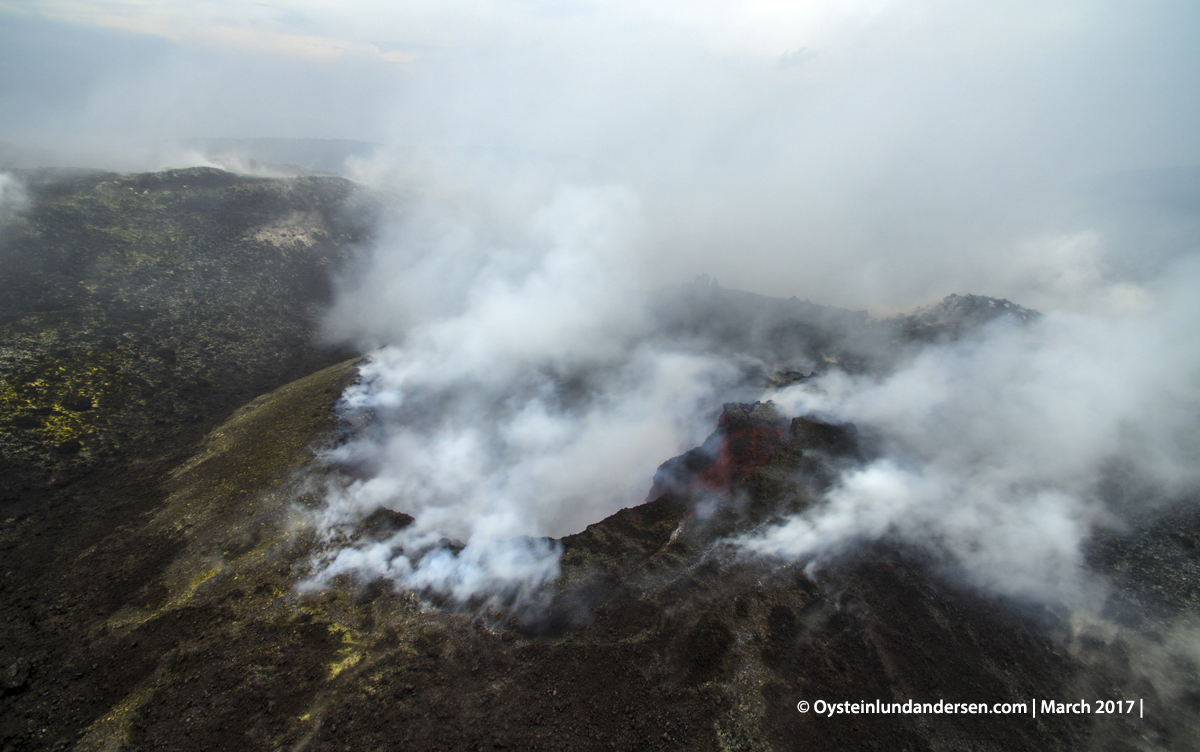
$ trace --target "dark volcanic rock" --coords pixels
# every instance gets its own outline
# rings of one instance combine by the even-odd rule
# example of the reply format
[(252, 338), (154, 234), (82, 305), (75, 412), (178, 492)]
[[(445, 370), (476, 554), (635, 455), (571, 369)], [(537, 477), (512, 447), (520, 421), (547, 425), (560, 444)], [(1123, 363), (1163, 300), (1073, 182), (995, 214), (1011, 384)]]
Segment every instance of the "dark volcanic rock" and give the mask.
[[(222, 556), (233, 560), (261, 546), (263, 530), (248, 496), (224, 509), (238, 519), (200, 553), (186, 542), (218, 518), (188, 519), (136, 535), (171, 496), (170, 477), (209, 432), (255, 396), (353, 355), (314, 343), (317, 315), (330, 294), (330, 275), (347, 263), (371, 230), (369, 205), (378, 201), (347, 181), (333, 178), (255, 180), (208, 168), (139, 175), (53, 170), (16, 173), (28, 189), (29, 205), (0, 224), (0, 552), (5, 619), (0, 619), (1, 657), (11, 669), (16, 655), (37, 666), (36, 679), (0, 707), (0, 749), (42, 749), (75, 742), (88, 727), (93, 747), (129, 736), (130, 728), (101, 721), (109, 713), (123, 714), (125, 697), (150, 697), (142, 683), (194, 625), (171, 632), (162, 620), (114, 628), (108, 620), (123, 608), (165, 608), (179, 599), (169, 568)], [(205, 500), (222, 498), (216, 489), (255, 489), (283, 481), (296, 434), (306, 447), (347, 381), (334, 378), (288, 422), (272, 431), (270, 445), (225, 466)], [(221, 617), (199, 619), (220, 635)], [(202, 578), (211, 565), (189, 575)]]
[(32, 669), (32, 663), (26, 658), (20, 658), (7, 666), (0, 680), (5, 693), (18, 693), (24, 691), (29, 685)]
[(827, 423), (812, 417), (796, 417), (791, 421), (790, 428), (791, 441), (797, 449), (820, 451), (835, 455), (855, 455), (860, 451), (857, 428), (852, 424), (836, 425)]
[[(322, 546), (305, 515), (319, 503), (324, 475), (312, 452), (345, 438), (332, 410), (358, 364), (311, 342), (316, 310), (328, 294), (328, 273), (346, 262), (365, 233), (361, 189), (335, 178), (259, 181), (207, 169), (140, 175), (26, 173), (32, 204), (0, 229), (0, 440), (4, 458), (0, 641), (2, 749), (452, 749), (591, 750), (990, 749), (1195, 749), (1200, 692), (1189, 629), (1196, 611), (1197, 523), (1192, 505), (1091, 543), (1088, 563), (1113, 575), (1112, 623), (1082, 624), (1068, 612), (986, 596), (953, 582), (942, 563), (884, 540), (861, 546), (824, 567), (750, 556), (735, 541), (819, 502), (842, 468), (865, 460), (864, 442), (854, 427), (783, 415), (770, 403), (729, 404), (705, 445), (663, 463), (647, 500), (562, 539), (562, 573), (545, 608), (519, 611), (443, 609), (383, 582), (343, 580), (320, 592), (296, 591)], [(920, 339), (958, 336), (1014, 307), (956, 297), (906, 330), (902, 318), (872, 323), (864, 314), (722, 290), (707, 282), (661, 293), (671, 335), (720, 344), (753, 340), (767, 362), (867, 370)], [(798, 702), (1022, 702), (1144, 699), (1145, 717), (1082, 715), (861, 714), (832, 716), (797, 712)], [(359, 522), (356, 534), (382, 541), (412, 521), (403, 511), (379, 510)]]
[(701, 446), (664, 463), (656, 474), (647, 500), (654, 500), (666, 493), (690, 493), (709, 492), (723, 496), (742, 491), (756, 470), (774, 465), (779, 469), (793, 470), (805, 451), (816, 452), (826, 457), (861, 458), (857, 430), (852, 424), (832, 425), (810, 417), (797, 417), (789, 421), (769, 402), (749, 404), (725, 404), (716, 429)]
[(774, 298), (720, 287), (705, 277), (692, 283), (665, 288), (651, 293), (647, 308), (660, 324), (663, 338), (671, 343), (690, 342), (703, 351), (734, 354), (753, 353), (769, 366), (769, 371), (760, 375), (763, 383), (776, 388), (798, 383), (832, 367), (851, 373), (884, 373), (912, 352), (932, 342), (959, 339), (1000, 318), (1020, 324), (1034, 321), (1041, 315), (1011, 302), (982, 296), (952, 294), (937, 303), (906, 314), (873, 320), (866, 311), (853, 311), (815, 304), (807, 300)]
[(412, 516), (380, 507), (362, 520), (358, 527), (361, 532), (371, 537), (382, 538), (407, 527), (415, 520)]
[(734, 485), (755, 469), (769, 463), (773, 452), (784, 444), (787, 422), (775, 409), (772, 402), (751, 405), (725, 404), (716, 429), (703, 445), (665, 463), (659, 468), (647, 499), (652, 501), (668, 491), (681, 492), (705, 490), (723, 494), (730, 493)]
[(105, 463), (107, 457), (140, 453), (187, 432), (193, 441), (221, 414), (278, 385), (354, 354), (319, 348), (312, 342), (318, 308), (330, 298), (332, 274), (345, 265), (369, 229), (361, 210), (369, 198), (347, 181), (336, 178), (303, 178), (289, 181), (246, 178), (206, 167), (139, 175), (45, 171), (16, 173), (28, 185), (28, 209), (0, 227), (0, 379), (0, 450), (8, 478), (17, 473), (23, 485), (50, 474), (67, 481)]
[(971, 330), (998, 319), (1004, 319), (1017, 323), (1026, 323), (1036, 320), (1041, 314), (1003, 299), (996, 299), (983, 296), (951, 294), (939, 303), (918, 309), (912, 313), (896, 318), (906, 339), (922, 342), (932, 341), (942, 338), (956, 339)]

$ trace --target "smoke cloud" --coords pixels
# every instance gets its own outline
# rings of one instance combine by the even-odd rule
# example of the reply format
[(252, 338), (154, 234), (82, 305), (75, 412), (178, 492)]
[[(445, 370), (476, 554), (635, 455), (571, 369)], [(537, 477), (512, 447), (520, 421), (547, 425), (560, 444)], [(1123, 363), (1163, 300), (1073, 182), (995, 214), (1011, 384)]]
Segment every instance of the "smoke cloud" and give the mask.
[[(414, 524), (384, 540), (332, 545), (314, 582), (354, 570), (467, 601), (527, 602), (557, 577), (557, 548), (541, 536), (562, 536), (641, 500), (659, 462), (701, 443), (723, 401), (770, 398), (791, 415), (815, 414), (857, 424), (872, 436), (876, 460), (845, 472), (829, 495), (802, 515), (738, 541), (746, 552), (805, 560), (818, 569), (866, 540), (891, 539), (932, 552), (954, 574), (995, 593), (1046, 602), (1078, 604), (1105, 586), (1087, 567), (1083, 550), (1096, 528), (1120, 528), (1159, 505), (1196, 490), (1200, 481), (1200, 351), (1195, 340), (1200, 311), (1191, 292), (1200, 280), (1200, 262), (1184, 258), (1159, 277), (1112, 287), (1099, 279), (1089, 254), (1101, 231), (1058, 239), (1070, 267), (1085, 271), (1061, 281), (1100, 296), (1126, 298), (1106, 315), (1055, 311), (1024, 325), (1004, 318), (958, 341), (937, 341), (894, 362), (887, 341), (860, 334), (854, 345), (878, 366), (865, 375), (804, 359), (804, 348), (775, 350), (745, 322), (696, 320), (685, 337), (669, 325), (682, 314), (668, 291), (638, 290), (641, 205), (629, 188), (562, 186), (540, 207), (521, 196), (495, 200), (491, 191), (456, 190), (417, 202), (357, 271), (345, 279), (325, 335), (377, 350), (343, 403), (346, 416), (360, 424), (359, 436), (327, 457), (347, 480), (331, 492), (321, 525), (331, 543), (381, 507), (414, 515)], [(823, 376), (786, 389), (764, 392), (762, 375), (784, 363), (823, 369)]]
[(1200, 279), (1200, 264), (1194, 259), (1175, 268), (1170, 281), (1159, 286), (1143, 313), (1117, 319), (1054, 312), (1024, 326), (1001, 320), (964, 341), (929, 346), (896, 371), (880, 379), (835, 372), (771, 395), (778, 403), (799, 414), (817, 412), (862, 425), (876, 433), (880, 456), (863, 467), (847, 471), (826, 499), (803, 514), (742, 541), (747, 550), (809, 560), (815, 569), (861, 541), (888, 538), (944, 554), (975, 584), (1003, 594), (1054, 602), (1076, 602), (1094, 582), (1086, 571), (1082, 547), (1097, 526), (1119, 527), (1160, 504), (1196, 490), (1200, 482), (1200, 355), (1195, 334), (1200, 314), (1193, 292)]
[(15, 177), (7, 173), (0, 172), (0, 222), (6, 221), (17, 214), (27, 204), (27, 195), (24, 185)]
[(342, 403), (346, 416), (362, 426), (359, 436), (327, 455), (327, 461), (355, 478), (332, 489), (320, 525), (332, 543), (342, 526), (352, 526), (382, 507), (414, 516), (414, 522), (387, 540), (332, 549), (315, 581), (354, 570), (467, 601), (477, 598), (527, 601), (557, 576), (558, 548), (540, 537), (570, 534), (622, 508), (640, 503), (659, 462), (700, 442), (709, 430), (721, 403), (745, 378), (739, 363), (678, 343), (656, 342), (646, 311), (647, 297), (631, 288), (628, 234), (636, 227), (637, 205), (631, 193), (619, 188), (566, 186), (517, 227), (499, 226), (480, 214), (426, 200), (371, 257), (364, 268), (348, 280), (328, 320), (328, 335), (379, 347)]
[(1078, 200), (1111, 174), (1200, 163), (1200, 92), (1195, 77), (1197, 12), (1193, 3), (1051, 2), (984, 3), (931, 0), (790, 3), (710, 2), (691, 4), (626, 2), (497, 4), (475, 0), (385, 7), (372, 3), (282, 3), (269, 6), (163, 3), (134, 18), (120, 4), (36, 2), (24, 13), (0, 9), (0, 141), (50, 152), (49, 161), (147, 168), (214, 162), (214, 155), (171, 146), (187, 139), (253, 137), (347, 139), (386, 145), (375, 160), (356, 155), (349, 172), (423, 190), (481, 190), (480, 173), (507, 178), (490, 182), (491, 202), (545, 201), (552, 185), (531, 199), (529, 186), (545, 181), (624, 186), (644, 207), (640, 239), (644, 284), (656, 287), (711, 273), (729, 287), (886, 313), (968, 290), (1037, 307), (1097, 311), (1131, 304), (1121, 285), (1140, 275), (1126, 261), (1154, 259), (1159, 272), (1180, 247), (1167, 238), (1109, 230), (1090, 237), (1108, 207)]
[[(555, 547), (541, 539), (574, 531), (642, 498), (658, 463), (704, 440), (723, 401), (761, 398), (754, 376), (796, 355), (799, 368), (818, 364), (757, 337), (664, 327), (655, 289), (714, 274), (726, 288), (868, 310), (876, 317), (965, 292), (1000, 297), (1047, 312), (1041, 323), (934, 345), (870, 378), (822, 368), (820, 380), (772, 396), (795, 413), (817, 410), (857, 423), (880, 438), (881, 454), (805, 515), (744, 541), (748, 550), (821, 562), (865, 538), (893, 536), (946, 554), (973, 582), (1008, 594), (1071, 599), (1086, 587), (1080, 544), (1097, 526), (1117, 523), (1147, 500), (1193, 487), (1196, 364), (1195, 312), (1186, 290), (1200, 245), (1200, 69), (1196, 4), (864, 0), (863, 2), (157, 3), (131, 16), (124, 4), (37, 2), (0, 10), (0, 167), (63, 163), (130, 170), (204, 163), (280, 175), (248, 140), (229, 155), (194, 144), (229, 139), (346, 139), (339, 170), (405, 196), (403, 218), (383, 230), (356, 270), (341, 281), (324, 336), (373, 352), (361, 383), (344, 397), (358, 436), (326, 458), (339, 471), (320, 525), (330, 549), (314, 581), (359, 569), (464, 600), (529, 598), (556, 575)], [(415, 520), (392, 533), (353, 541), (352, 527), (379, 508)]]

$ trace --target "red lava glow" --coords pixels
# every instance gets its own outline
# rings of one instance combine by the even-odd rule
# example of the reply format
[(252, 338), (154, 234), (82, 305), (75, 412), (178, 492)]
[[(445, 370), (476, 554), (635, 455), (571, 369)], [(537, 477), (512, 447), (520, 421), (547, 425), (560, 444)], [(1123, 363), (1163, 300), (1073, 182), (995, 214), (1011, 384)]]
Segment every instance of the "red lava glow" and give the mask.
[(766, 423), (755, 423), (731, 429), (727, 425), (728, 411), (721, 416), (721, 426), (725, 431), (712, 465), (696, 474), (689, 485), (693, 488), (728, 494), (734, 481), (769, 463), (771, 452), (786, 439), (781, 425)]
[(647, 500), (657, 499), (667, 492), (685, 493), (714, 493), (727, 497), (739, 481), (756, 469), (769, 464), (773, 454), (781, 444), (789, 440), (788, 424), (770, 403), (749, 405), (729, 403), (725, 407), (716, 430), (703, 445), (669, 461), (660, 468)]

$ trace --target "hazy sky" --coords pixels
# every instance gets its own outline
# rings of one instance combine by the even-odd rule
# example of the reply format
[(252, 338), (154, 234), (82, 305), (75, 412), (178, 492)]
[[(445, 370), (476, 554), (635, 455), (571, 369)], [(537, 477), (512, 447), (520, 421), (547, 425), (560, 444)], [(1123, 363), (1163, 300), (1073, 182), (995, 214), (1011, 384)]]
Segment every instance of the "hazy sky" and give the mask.
[(1120, 307), (1135, 299), (1112, 269), (1138, 266), (1109, 230), (1066, 214), (1064, 193), (1102, 173), (1200, 164), (1200, 7), (1193, 2), (866, 0), (859, 2), (632, 2), (243, 2), (0, 0), (0, 142), (52, 150), (50, 160), (133, 168), (178, 164), (145, 146), (180, 137), (302, 137), (358, 139), (401, 147), (362, 168), (364, 177), (411, 176), (414, 153), (425, 159), (422, 181), (479, 190), (496, 211), (526, 214), (565, 181), (629, 186), (641, 202), (645, 273), (651, 282), (678, 281), (708, 271), (730, 286), (884, 311), (968, 290), (1041, 306)]
[[(707, 131), (744, 127), (735, 113), (711, 111), (741, 105), (743, 120), (771, 118), (802, 133), (803, 120), (831, 120), (883, 139), (872, 148), (892, 149), (896, 138), (918, 139), (991, 125), (1013, 140), (1045, 131), (1063, 161), (1080, 167), (1145, 167), (1198, 161), (1199, 56), (1193, 43), (1200, 13), (1194, 3), (1037, 2), (991, 3), (914, 0), (707, 2), (291, 2), (7, 0), (0, 2), (4, 57), (2, 93), (5, 135), (12, 139), (86, 128), (107, 136), (299, 136), (387, 141), (414, 134), (406, 106), (425, 85), (457, 86), (453, 98), (472, 85), (490, 89), (491, 129), (477, 123), (467, 131), (476, 141), (505, 140), (507, 146), (579, 147), (566, 133), (547, 144), (497, 132), (496, 99), (522, 109), (505, 117), (561, 119), (596, 109), (631, 109), (626, 124), (685, 117), (710, 123)], [(1120, 155), (1087, 154), (1094, 145), (1118, 150)]]

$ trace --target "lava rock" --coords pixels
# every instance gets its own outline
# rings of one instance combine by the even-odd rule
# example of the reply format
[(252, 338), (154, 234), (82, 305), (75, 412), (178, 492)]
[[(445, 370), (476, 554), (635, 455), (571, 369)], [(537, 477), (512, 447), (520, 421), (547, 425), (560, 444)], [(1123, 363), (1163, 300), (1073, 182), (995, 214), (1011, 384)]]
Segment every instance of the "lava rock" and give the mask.
[(7, 666), (0, 681), (5, 694), (15, 694), (23, 691), (29, 687), (33, 667), (31, 660), (21, 657)]

